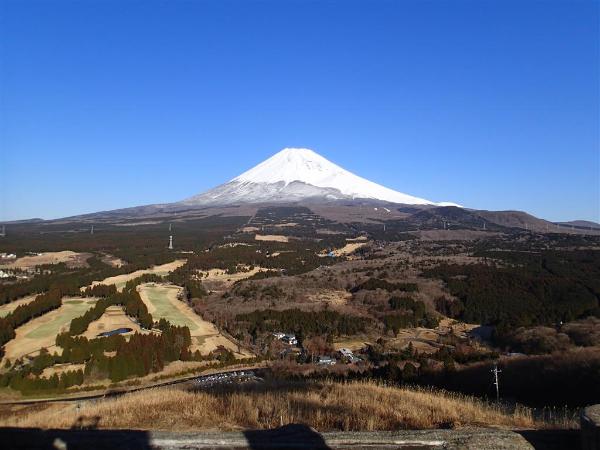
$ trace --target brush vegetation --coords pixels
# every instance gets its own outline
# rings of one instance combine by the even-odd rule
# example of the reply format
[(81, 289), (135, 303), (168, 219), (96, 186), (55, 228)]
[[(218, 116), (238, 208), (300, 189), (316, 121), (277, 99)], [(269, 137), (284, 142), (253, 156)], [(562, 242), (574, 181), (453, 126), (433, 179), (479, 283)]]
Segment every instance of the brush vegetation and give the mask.
[(266, 429), (292, 423), (303, 423), (320, 431), (333, 430), (362, 431), (408, 429), (449, 428), (471, 426), (490, 426), (506, 428), (525, 428), (570, 427), (575, 425), (564, 418), (552, 422), (536, 420), (531, 409), (517, 406), (510, 411), (501, 406), (485, 402), (475, 398), (443, 391), (409, 388), (388, 387), (371, 381), (343, 383), (330, 381), (318, 382), (273, 382), (262, 384), (210, 392), (193, 392), (170, 388), (160, 388), (128, 394), (117, 398), (85, 403), (78, 410), (74, 404), (56, 404), (26, 407), (16, 410), (4, 410), (0, 415), (0, 426), (55, 428), (89, 427), (126, 429), (211, 430)]

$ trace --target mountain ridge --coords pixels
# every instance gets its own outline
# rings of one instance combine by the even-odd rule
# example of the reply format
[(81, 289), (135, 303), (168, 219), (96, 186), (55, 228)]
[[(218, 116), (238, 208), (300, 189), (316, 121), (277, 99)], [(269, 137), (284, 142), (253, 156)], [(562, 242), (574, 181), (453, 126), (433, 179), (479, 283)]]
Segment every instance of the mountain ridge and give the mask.
[(285, 202), (320, 198), (326, 200), (354, 200), (361, 199), (385, 201), (398, 204), (444, 206), (461, 206), (447, 201), (438, 203), (422, 198), (399, 192), (373, 182), (346, 170), (310, 149), (304, 148), (285, 148), (277, 153), (236, 177), (225, 183), (207, 191), (184, 200), (180, 203), (190, 205), (212, 205), (240, 203), (277, 202)]

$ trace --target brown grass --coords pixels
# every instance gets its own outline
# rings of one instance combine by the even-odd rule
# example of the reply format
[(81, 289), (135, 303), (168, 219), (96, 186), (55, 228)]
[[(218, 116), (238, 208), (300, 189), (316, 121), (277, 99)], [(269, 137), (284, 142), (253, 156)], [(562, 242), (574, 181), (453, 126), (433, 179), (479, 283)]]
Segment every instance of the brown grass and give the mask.
[(81, 253), (66, 250), (64, 251), (43, 253), (39, 255), (27, 256), (21, 257), (14, 261), (8, 264), (0, 265), (0, 268), (13, 268), (30, 269), (40, 265), (65, 263), (70, 267), (76, 267), (85, 265), (85, 260), (90, 256), (89, 254)]
[[(180, 259), (162, 265), (154, 266), (148, 269), (139, 270), (125, 274), (109, 277), (101, 281), (93, 281), (91, 286), (102, 284), (106, 285), (115, 284), (118, 290), (121, 292), (127, 282), (145, 274), (155, 274), (160, 276), (164, 276), (185, 264), (186, 260)], [(80, 289), (85, 289), (85, 286)]]
[(100, 333), (113, 330), (120, 328), (132, 328), (132, 333), (135, 332), (144, 334), (149, 332), (142, 329), (138, 323), (130, 316), (126, 314), (124, 308), (118, 305), (108, 306), (107, 308), (100, 318), (90, 323), (87, 329), (82, 335), (89, 339), (96, 338)]
[(99, 428), (160, 429), (180, 431), (189, 430), (225, 430), (270, 428), (291, 423), (303, 423), (320, 431), (333, 430), (385, 430), (475, 426), (489, 426), (505, 428), (538, 428), (546, 425), (536, 421), (530, 409), (518, 407), (512, 412), (474, 398), (446, 392), (418, 389), (387, 387), (371, 382), (342, 383), (328, 381), (319, 383), (269, 383), (249, 388), (217, 392), (188, 392), (174, 388), (160, 388), (128, 394), (117, 398), (84, 403), (79, 411), (71, 404), (51, 404), (44, 407), (19, 408), (0, 412), (0, 426), (55, 428), (65, 428), (97, 418)]
[(287, 236), (279, 235), (260, 235), (256, 234), (255, 236), (255, 240), (260, 241), (264, 241), (283, 242), (289, 242), (289, 238)]

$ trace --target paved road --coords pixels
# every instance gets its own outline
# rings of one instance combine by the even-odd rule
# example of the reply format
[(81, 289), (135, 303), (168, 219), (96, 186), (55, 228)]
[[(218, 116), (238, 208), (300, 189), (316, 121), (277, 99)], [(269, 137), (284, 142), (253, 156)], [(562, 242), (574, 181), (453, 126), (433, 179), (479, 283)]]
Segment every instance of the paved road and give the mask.
[[(133, 392), (155, 388), (186, 383), (199, 379), (203, 379), (209, 377), (214, 377), (218, 380), (221, 375), (227, 377), (228, 374), (242, 372), (240, 371), (259, 373), (265, 370), (263, 366), (246, 366), (242, 367), (234, 368), (217, 372), (213, 372), (200, 375), (195, 375), (177, 379), (156, 383), (150, 385), (108, 390), (102, 393), (94, 394), (85, 394), (69, 396), (24, 400), (20, 400), (0, 402), (0, 405), (22, 405), (39, 404), (57, 402), (73, 402), (103, 398), (113, 397)], [(206, 383), (207, 386), (211, 384)]]

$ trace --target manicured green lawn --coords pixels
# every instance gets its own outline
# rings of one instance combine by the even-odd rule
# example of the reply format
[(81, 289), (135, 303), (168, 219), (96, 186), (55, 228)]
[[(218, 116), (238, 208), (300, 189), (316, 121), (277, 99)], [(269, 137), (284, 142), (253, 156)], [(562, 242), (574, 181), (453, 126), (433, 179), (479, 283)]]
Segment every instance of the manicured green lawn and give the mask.
[(24, 336), (31, 339), (36, 339), (45, 338), (49, 336), (56, 336), (62, 327), (66, 325), (68, 326), (73, 319), (82, 315), (95, 304), (93, 303), (95, 302), (79, 300), (63, 300), (63, 305), (60, 309), (60, 314), (50, 321), (42, 324)]
[(181, 326), (188, 326), (191, 332), (195, 331), (198, 327), (195, 322), (180, 311), (171, 301), (180, 301), (176, 299), (172, 300), (168, 297), (173, 297), (174, 292), (179, 288), (157, 285), (153, 286), (148, 286), (144, 288), (147, 300), (151, 302), (155, 309), (152, 315), (155, 321), (164, 318), (174, 325)]

